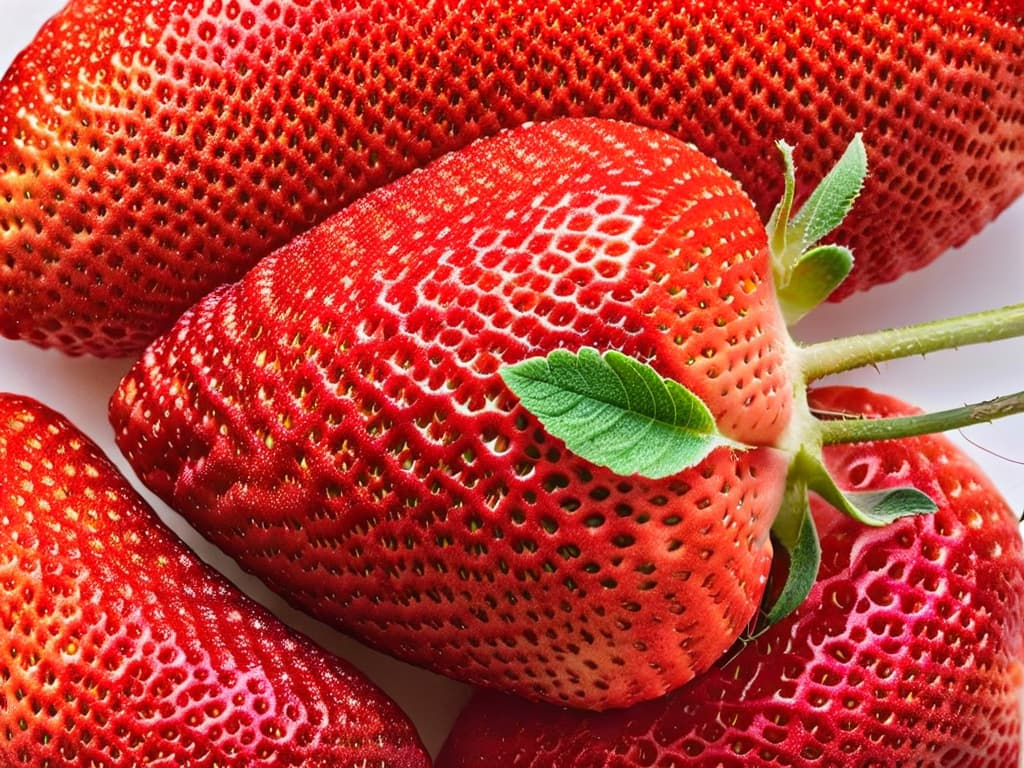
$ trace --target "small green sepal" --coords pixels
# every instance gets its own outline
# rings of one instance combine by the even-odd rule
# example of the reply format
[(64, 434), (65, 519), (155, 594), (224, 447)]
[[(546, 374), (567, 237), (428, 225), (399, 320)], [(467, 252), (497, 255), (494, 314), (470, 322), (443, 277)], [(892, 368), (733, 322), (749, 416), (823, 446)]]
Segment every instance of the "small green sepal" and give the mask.
[(815, 247), (826, 236), (839, 226), (861, 192), (867, 173), (867, 157), (861, 134), (856, 134), (834, 167), (821, 181), (798, 211), (792, 214), (795, 195), (795, 167), (792, 147), (784, 142), (777, 143), (783, 161), (784, 194), (768, 221), (767, 230), (772, 256), (772, 268), (777, 292), (788, 324), (792, 325), (827, 298), (845, 279), (852, 269), (853, 256), (848, 248), (832, 245)]
[[(773, 265), (777, 268), (786, 266), (782, 264), (784, 254), (789, 253), (789, 245), (787, 239), (795, 193), (795, 166), (793, 158), (794, 147), (783, 141), (779, 141), (775, 144), (782, 157), (784, 177), (784, 190), (782, 198), (773, 211), (767, 225), (767, 229), (771, 251), (776, 256)], [(777, 281), (781, 276), (776, 274)]]
[(838, 510), (868, 526), (881, 527), (904, 517), (934, 513), (939, 508), (929, 496), (915, 488), (903, 487), (864, 492), (844, 492), (839, 488), (820, 460), (801, 448), (793, 464), (805, 480), (809, 488)]
[(789, 557), (789, 564), (785, 581), (773, 603), (763, 605), (759, 629), (766, 629), (787, 616), (806, 599), (816, 580), (821, 559), (820, 543), (811, 513), (807, 486), (803, 479), (791, 472), (788, 478), (784, 499), (772, 530), (776, 543), (785, 549)]
[(856, 134), (832, 170), (825, 176), (790, 222), (791, 231), (798, 234), (802, 251), (812, 247), (839, 226), (852, 207), (862, 188), (867, 174), (867, 155), (861, 134)]
[(836, 245), (823, 245), (811, 249), (801, 255), (794, 266), (789, 284), (777, 290), (777, 297), (785, 319), (788, 325), (792, 326), (826, 299), (848, 276), (853, 267), (853, 254), (848, 248)]
[(718, 447), (746, 448), (720, 434), (710, 409), (695, 395), (677, 382), (662, 377), (648, 365), (615, 351), (600, 352), (584, 347), (576, 353), (560, 349), (501, 369), (500, 374), (509, 388), (552, 435), (564, 441), (567, 447), (579, 456), (622, 475), (637, 474), (657, 480), (694, 466)]

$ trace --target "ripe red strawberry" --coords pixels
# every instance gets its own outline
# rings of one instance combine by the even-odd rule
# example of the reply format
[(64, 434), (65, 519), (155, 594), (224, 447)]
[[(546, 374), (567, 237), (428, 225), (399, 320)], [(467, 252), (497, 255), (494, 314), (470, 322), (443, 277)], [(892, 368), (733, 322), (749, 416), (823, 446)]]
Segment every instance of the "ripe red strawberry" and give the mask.
[(803, 148), (804, 183), (821, 176), (857, 131), (863, 131), (873, 170), (863, 202), (839, 237), (857, 252), (860, 266), (842, 291), (865, 288), (927, 263), (974, 233), (1024, 190), (1024, 5), (1018, 0), (946, 3), (929, 0), (730, 4), (675, 0), (647, 3), (481, 1), (457, 4), (323, 0), (289, 3), (109, 0), (72, 0), (10, 69), (0, 86), (0, 293), (0, 333), (71, 352), (116, 355), (135, 352), (214, 286), (239, 276), (262, 256), (360, 195), (473, 139), (522, 122), (564, 115), (615, 117), (666, 130), (695, 143), (736, 177), (764, 212), (780, 195), (771, 143), (779, 138)]
[(225, 551), (301, 608), (377, 647), (462, 680), (505, 687), (528, 696), (598, 709), (661, 695), (708, 667), (733, 641), (757, 608), (772, 557), (768, 531), (780, 503), (789, 456), (770, 446), (739, 452), (721, 446), (695, 467), (662, 480), (622, 477), (566, 451), (504, 387), (498, 367), (553, 350), (593, 346), (648, 360), (699, 395), (728, 439), (767, 446), (783, 441), (792, 410), (794, 384), (787, 369), (788, 340), (773, 293), (765, 228), (736, 184), (698, 151), (659, 132), (609, 120), (565, 120), (525, 127), (478, 143), (368, 196), (259, 264), (244, 280), (202, 301), (127, 374), (111, 404), (118, 443), (144, 481)]
[(32, 399), (0, 394), (0, 705), (0, 763), (11, 767), (180, 765), (194, 767), (303, 766), (317, 768), (369, 766), (411, 768), (430, 764), (410, 722), (388, 698), (359, 673), (291, 631), (198, 560), (156, 517), (94, 444), (65, 419)]
[[(488, 693), (480, 693), (463, 712), (436, 763), (437, 768), (553, 768), (630, 768), (685, 765), (691, 768), (777, 768), (784, 766), (858, 766), (862, 768), (937, 768), (941, 767), (1014, 768), (1020, 764), (1020, 696), (1024, 633), (1024, 555), (1014, 513), (973, 463), (942, 436), (826, 449), (826, 460), (843, 487), (878, 488), (910, 481), (940, 502), (935, 516), (914, 517), (881, 529), (866, 528), (820, 504), (815, 510), (826, 555), (815, 587), (804, 605), (701, 678), (673, 694), (628, 710), (589, 715)], [(908, 412), (905, 404), (863, 390), (831, 389), (817, 392), (812, 401), (825, 410), (882, 415)]]

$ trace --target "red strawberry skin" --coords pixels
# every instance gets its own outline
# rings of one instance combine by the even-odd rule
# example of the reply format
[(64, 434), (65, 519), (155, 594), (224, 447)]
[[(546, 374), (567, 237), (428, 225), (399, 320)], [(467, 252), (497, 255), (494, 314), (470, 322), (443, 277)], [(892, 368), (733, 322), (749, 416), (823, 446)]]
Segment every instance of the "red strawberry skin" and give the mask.
[(786, 334), (773, 295), (764, 229), (745, 194), (707, 158), (661, 132), (613, 121), (565, 119), (521, 128), (472, 145), (363, 199), (259, 264), (242, 282), (206, 298), (150, 349), (123, 380), (110, 406), (118, 444), (144, 482), (225, 551), (302, 609), (388, 652), (454, 677), (560, 703), (603, 710), (662, 694), (712, 664), (746, 624), (764, 588), (772, 553), (767, 533), (781, 498), (787, 457), (770, 446), (742, 452), (720, 447), (698, 466), (662, 481), (623, 477), (569, 454), (507, 390), (497, 369), (557, 349), (615, 349), (653, 364), (704, 399), (726, 436), (764, 447), (781, 440), (793, 411)]
[(290, 630), (197, 559), (156, 516), (94, 444), (65, 419), (34, 400), (0, 394), (0, 689), (0, 764), (36, 768), (61, 765), (238, 767), (277, 766), (426, 768), (430, 762), (409, 720), (386, 696), (359, 673)]
[(76, 354), (133, 355), (213, 287), (239, 277), (261, 257), (364, 193), (480, 136), (521, 123), (564, 115), (614, 117), (658, 128), (693, 142), (738, 179), (765, 216), (782, 193), (775, 139), (799, 146), (804, 189), (824, 174), (857, 131), (864, 131), (872, 171), (862, 200), (837, 238), (853, 247), (859, 262), (843, 292), (869, 287), (921, 266), (976, 232), (1024, 190), (1024, 3), (993, 0), (969, 4), (914, 0), (712, 3), (683, 0), (622, 3), (485, 0), (455, 5), (418, 0), (281, 2), (173, 0), (72, 0), (10, 69), (0, 86), (0, 333)]
[[(881, 529), (868, 529), (820, 504), (814, 509), (825, 555), (816, 585), (803, 606), (709, 673), (671, 695), (627, 710), (591, 716), (487, 693), (478, 694), (461, 715), (436, 763), (437, 768), (516, 766), (520, 768), (624, 768), (686, 765), (695, 768), (777, 768), (781, 766), (855, 766), (867, 768), (1014, 767), (1020, 765), (1020, 698), (1024, 602), (1024, 558), (1015, 515), (981, 471), (944, 437), (930, 437), (826, 449), (827, 463), (845, 488), (861, 490), (911, 484), (935, 497), (940, 507), (936, 515), (910, 518)], [(813, 403), (824, 410), (880, 416), (905, 414), (913, 410), (891, 398), (857, 389), (829, 388), (811, 395)]]

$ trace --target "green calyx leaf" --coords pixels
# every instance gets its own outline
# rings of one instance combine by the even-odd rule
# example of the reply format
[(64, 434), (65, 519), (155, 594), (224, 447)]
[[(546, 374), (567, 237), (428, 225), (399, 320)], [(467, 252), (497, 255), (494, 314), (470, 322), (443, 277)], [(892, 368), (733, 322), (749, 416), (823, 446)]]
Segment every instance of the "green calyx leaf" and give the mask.
[(698, 464), (717, 447), (745, 448), (720, 434), (709, 408), (695, 395), (677, 382), (663, 378), (649, 366), (613, 350), (603, 354), (585, 347), (576, 354), (563, 349), (504, 368), (500, 372), (507, 386), (519, 397), (523, 405), (538, 418), (550, 434), (562, 440), (575, 454), (623, 475), (639, 474), (657, 480)]
[(837, 163), (818, 185), (798, 212), (792, 218), (788, 227), (795, 235), (799, 235), (802, 251), (814, 245), (839, 226), (852, 207), (862, 188), (867, 174), (867, 156), (861, 135), (857, 134), (847, 147)]
[(784, 316), (791, 326), (820, 304), (843, 282), (853, 268), (853, 253), (846, 247), (834, 245), (825, 245), (813, 248), (800, 255), (793, 267), (789, 284), (784, 288), (777, 290), (777, 297)]
[[(784, 141), (778, 141), (776, 145), (782, 157), (784, 176), (784, 191), (783, 196), (771, 215), (767, 225), (770, 247), (773, 254), (777, 281), (788, 276), (785, 272), (787, 265), (786, 255), (793, 253), (788, 242), (791, 231), (789, 226), (795, 194), (795, 166), (793, 156), (793, 147)], [(797, 256), (800, 251), (795, 251)]]
[(784, 583), (771, 602), (766, 595), (757, 631), (762, 631), (787, 616), (805, 600), (813, 587), (821, 561), (821, 547), (810, 508), (809, 493), (813, 491), (838, 510), (869, 526), (878, 527), (908, 516), (933, 513), (938, 509), (933, 500), (916, 488), (906, 487), (864, 492), (844, 492), (837, 486), (820, 459), (802, 447), (793, 459), (788, 471), (784, 496), (772, 529), (774, 540), (788, 553), (789, 563)]
[(763, 615), (758, 627), (763, 630), (786, 617), (804, 601), (810, 592), (816, 579), (821, 559), (821, 549), (810, 508), (807, 484), (798, 474), (790, 471), (780, 512), (772, 529), (777, 544), (785, 549), (789, 557), (789, 564), (785, 581), (774, 602), (763, 606)]
[(835, 508), (866, 525), (877, 527), (886, 525), (904, 517), (934, 513), (938, 507), (928, 495), (913, 487), (902, 487), (864, 492), (844, 492), (837, 485), (820, 460), (801, 448), (794, 460), (792, 471), (798, 473), (806, 482), (807, 486)]
[(853, 256), (849, 249), (838, 246), (814, 247), (838, 226), (852, 207), (863, 186), (867, 173), (867, 157), (862, 139), (859, 133), (851, 142), (836, 165), (821, 181), (797, 213), (791, 215), (795, 194), (795, 169), (792, 147), (782, 141), (778, 143), (784, 166), (785, 188), (782, 199), (774, 211), (767, 225), (773, 257), (773, 275), (785, 318), (791, 326), (820, 303), (840, 285), (852, 269)]

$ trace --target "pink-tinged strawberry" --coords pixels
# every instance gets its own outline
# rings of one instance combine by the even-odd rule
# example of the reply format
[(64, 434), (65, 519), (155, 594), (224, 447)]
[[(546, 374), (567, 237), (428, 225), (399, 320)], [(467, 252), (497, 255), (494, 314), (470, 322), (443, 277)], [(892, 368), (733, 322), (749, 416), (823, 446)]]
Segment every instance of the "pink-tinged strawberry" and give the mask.
[(522, 123), (567, 115), (613, 117), (669, 131), (720, 161), (766, 213), (779, 196), (773, 140), (800, 146), (804, 187), (822, 176), (857, 132), (863, 132), (873, 170), (864, 199), (839, 238), (858, 251), (859, 265), (840, 293), (870, 286), (921, 266), (973, 234), (1024, 190), (1024, 8), (1020, 0), (961, 3), (909, 0), (719, 3), (673, 0), (654, 2), (558, 2), (490, 0), (453, 4), (416, 0), (283, 2), (174, 0), (72, 0), (13, 64), (0, 87), (0, 333), (71, 352), (119, 355), (137, 352), (211, 288), (238, 277), (264, 255), (368, 191), (482, 135)]
[[(637, 768), (677, 766), (700, 768), (862, 767), (867, 768), (1016, 768), (1020, 763), (1020, 700), (1024, 654), (1024, 557), (1016, 516), (982, 472), (944, 437), (927, 437), (827, 448), (824, 458), (840, 485), (851, 490), (878, 489), (910, 482), (939, 502), (936, 514), (903, 520), (884, 528), (867, 528), (819, 503), (814, 510), (825, 553), (818, 578), (807, 601), (791, 615), (741, 647), (713, 670), (672, 695), (619, 712), (586, 714), (485, 692), (479, 693), (461, 715), (436, 763), (438, 768), (554, 768)], [(812, 405), (830, 412), (885, 416), (910, 412), (902, 402), (862, 390), (839, 388), (812, 392)]]
[(156, 516), (94, 444), (63, 417), (35, 401), (17, 395), (0, 395), (0, 763), (9, 766), (187, 766), (199, 768), (272, 766), (425, 768), (430, 762), (409, 720), (386, 696), (358, 672), (290, 630), (197, 559)]
[[(770, 526), (781, 501), (789, 457), (777, 448), (791, 420), (794, 384), (787, 369), (787, 336), (775, 298), (764, 226), (735, 182), (695, 149), (654, 130), (602, 120), (565, 120), (527, 126), (473, 145), (368, 196), (266, 259), (241, 281), (203, 300), (147, 352), (120, 385), (111, 405), (118, 444), (145, 482), (219, 546), (299, 607), (376, 647), (462, 680), (508, 688), (527, 696), (595, 708), (619, 706), (665, 693), (711, 665), (747, 624), (759, 603), (771, 561)], [(690, 469), (659, 480), (622, 476), (571, 453), (520, 405), (499, 374), (501, 366), (583, 345), (659, 362), (660, 373), (684, 383), (707, 404), (724, 442)], [(741, 452), (725, 441), (764, 446)]]

